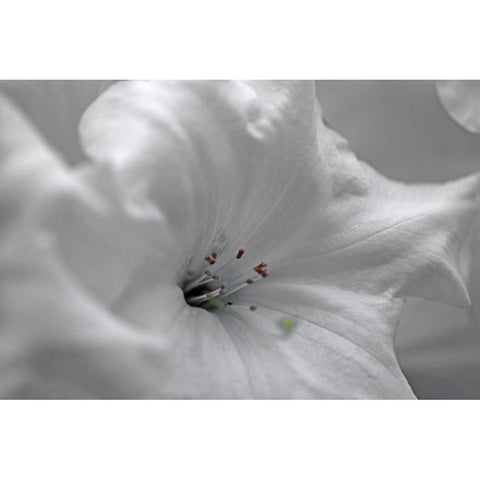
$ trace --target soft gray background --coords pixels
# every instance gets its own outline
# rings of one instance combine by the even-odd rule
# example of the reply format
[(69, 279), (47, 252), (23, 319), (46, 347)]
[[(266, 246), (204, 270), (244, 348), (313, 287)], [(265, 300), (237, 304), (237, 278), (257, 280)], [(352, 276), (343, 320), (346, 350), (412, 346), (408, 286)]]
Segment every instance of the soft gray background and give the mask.
[[(394, 179), (408, 181), (445, 181), (480, 170), (480, 136), (468, 132), (454, 122), (445, 111), (437, 98), (434, 81), (318, 81), (317, 92), (326, 117), (330, 124), (346, 138), (359, 157), (367, 161), (384, 174)], [(468, 311), (421, 300), (413, 299), (408, 301), (396, 340), (397, 350), (401, 365), (415, 392), (420, 398), (480, 398), (480, 324), (471, 319)]]

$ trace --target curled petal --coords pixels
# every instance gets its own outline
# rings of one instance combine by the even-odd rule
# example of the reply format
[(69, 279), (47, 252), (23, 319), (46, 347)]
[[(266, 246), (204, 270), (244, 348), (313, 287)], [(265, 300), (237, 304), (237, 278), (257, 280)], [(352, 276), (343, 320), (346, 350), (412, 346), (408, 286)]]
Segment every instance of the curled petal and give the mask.
[(480, 134), (480, 81), (468, 80), (445, 80), (436, 82), (437, 91), (440, 99), (444, 107), (450, 116), (460, 125), (470, 132)]
[(22, 231), (25, 235), (45, 231), (51, 232), (66, 262), (84, 282), (90, 288), (106, 302), (112, 301), (124, 288), (134, 267), (142, 260), (149, 250), (145, 229), (152, 230), (152, 225), (158, 221), (157, 213), (143, 210), (140, 216), (125, 198), (120, 198), (115, 179), (106, 168), (80, 170), (73, 172), (66, 168), (56, 154), (37, 133), (25, 117), (4, 97), (0, 97), (0, 204), (2, 209), (0, 239), (8, 243), (11, 237)]
[(84, 111), (93, 100), (111, 85), (113, 81), (103, 81), (59, 80), (7, 81), (0, 81), (0, 90), (10, 97), (22, 110), (27, 117), (36, 125), (39, 131), (48, 141), (64, 158), (68, 163), (73, 164), (82, 163), (85, 159), (85, 154), (82, 150), (78, 138), (78, 123)]

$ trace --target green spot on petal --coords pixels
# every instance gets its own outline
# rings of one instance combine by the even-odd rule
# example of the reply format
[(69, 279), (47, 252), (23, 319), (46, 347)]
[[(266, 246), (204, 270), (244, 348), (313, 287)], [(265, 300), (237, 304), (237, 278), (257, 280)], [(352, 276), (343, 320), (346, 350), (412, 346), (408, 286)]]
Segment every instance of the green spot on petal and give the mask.
[(294, 327), (296, 326), (297, 322), (297, 321), (295, 318), (291, 317), (287, 317), (282, 319), (279, 321), (279, 324), (281, 328), (287, 331), (289, 331)]

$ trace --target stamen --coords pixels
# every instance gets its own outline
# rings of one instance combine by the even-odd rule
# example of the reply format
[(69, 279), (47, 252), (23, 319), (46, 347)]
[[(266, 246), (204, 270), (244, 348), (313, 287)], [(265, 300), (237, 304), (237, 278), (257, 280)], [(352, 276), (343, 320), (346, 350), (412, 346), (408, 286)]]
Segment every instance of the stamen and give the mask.
[[(257, 272), (257, 274), (263, 278), (267, 278), (268, 274), (266, 270), (266, 265), (267, 264), (263, 263), (252, 269)], [(231, 283), (235, 285), (235, 286), (240, 283), (242, 283), (248, 279), (250, 275), (246, 274), (243, 274), (238, 276), (231, 280)], [(261, 271), (259, 268), (260, 266), (262, 269)], [(252, 283), (255, 281), (253, 279)], [(249, 283), (250, 284), (251, 283), (247, 281), (247, 283)]]
[(212, 275), (211, 274), (210, 272), (208, 275), (203, 275), (192, 281), (188, 283), (184, 289), (184, 293), (187, 293), (200, 286), (211, 282), (215, 280), (212, 278), (207, 278)]
[(254, 267), (253, 269), (256, 273), (260, 274), (264, 271), (267, 266), (268, 265), (263, 262)]
[[(224, 264), (214, 272), (208, 269), (204, 270), (204, 273), (195, 279), (191, 280), (185, 280), (184, 285), (184, 291), (187, 302), (191, 305), (195, 306), (199, 306), (206, 302), (212, 306), (219, 308), (226, 307), (226, 305), (232, 305), (232, 301), (225, 304), (220, 298), (213, 302), (210, 301), (218, 297), (224, 298), (254, 283), (260, 279), (268, 276), (266, 263), (262, 262), (257, 265), (252, 269), (257, 273), (257, 277), (253, 278), (246, 274), (241, 275), (231, 280), (228, 287), (224, 284), (211, 287), (207, 285), (220, 279), (220, 272), (237, 259), (242, 258), (246, 250), (240, 248), (237, 253), (236, 256)], [(212, 251), (211, 254), (204, 257), (204, 261), (210, 265), (214, 265), (219, 257), (217, 251)], [(252, 304), (250, 308), (253, 312), (258, 308)]]
[(207, 298), (211, 298), (221, 294), (226, 290), (226, 286), (223, 284), (218, 288), (208, 293), (207, 294)]
[(231, 295), (244, 288), (248, 286), (248, 284), (247, 283), (243, 283), (238, 286), (232, 289), (225, 291), (227, 292), (223, 294), (223, 298), (224, 298)]
[[(191, 272), (184, 281), (184, 292), (187, 303), (196, 307), (203, 307), (207, 309), (217, 309), (226, 312), (235, 317), (245, 320), (236, 313), (237, 307), (248, 309), (252, 312), (258, 311), (259, 305), (249, 305), (235, 304), (230, 301), (225, 302), (225, 298), (254, 283), (261, 279), (268, 277), (267, 264), (262, 262), (251, 269), (257, 274), (251, 275), (251, 270), (230, 280), (228, 286), (224, 282), (218, 287), (218, 283), (211, 286), (209, 284), (220, 280), (220, 273), (236, 260), (242, 258), (245, 252), (245, 249), (239, 249), (236, 255), (231, 257), (226, 263), (218, 262), (221, 266), (214, 271), (208, 269), (204, 270), (203, 274), (192, 280), (187, 279), (193, 274)], [(270, 319), (275, 321), (276, 331), (272, 333), (278, 336), (285, 336), (291, 332), (299, 321), (294, 316), (289, 316), (278, 319)], [(204, 257), (204, 261), (213, 266), (220, 257), (216, 251), (212, 251), (211, 254)], [(265, 333), (261, 323), (257, 322), (254, 314), (251, 319), (247, 319), (249, 324), (254, 328)], [(230, 278), (230, 275), (222, 275), (223, 278)], [(275, 310), (281, 312), (273, 307), (267, 307)], [(285, 311), (280, 313), (285, 316)], [(230, 310), (229, 306), (234, 306)]]
[[(244, 275), (243, 275), (232, 281), (231, 289), (228, 290), (224, 297), (232, 294), (240, 290), (245, 287), (254, 283), (261, 278), (265, 278), (269, 275), (265, 270), (267, 266), (267, 265), (263, 262), (253, 269), (260, 276), (254, 279), (249, 277), (243, 281)], [(236, 283), (236, 279), (240, 281), (240, 283)]]
[[(214, 265), (216, 262), (215, 257), (216, 259), (216, 253), (214, 258), (212, 258), (212, 257), (207, 255), (207, 256), (204, 257), (204, 261), (210, 264), (210, 265)], [(211, 255), (213, 256), (213, 254)]]
[(225, 285), (220, 286), (222, 287), (217, 288), (217, 289), (197, 296), (189, 297), (188, 298), (188, 303), (192, 305), (199, 305), (210, 299), (211, 299), (220, 295), (225, 291)]
[[(237, 254), (236, 257), (230, 260), (219, 268), (217, 271), (217, 273), (219, 273), (234, 262), (236, 259), (240, 259), (243, 255), (245, 252), (245, 250), (244, 249), (240, 249)], [(213, 257), (213, 254), (212, 255)]]

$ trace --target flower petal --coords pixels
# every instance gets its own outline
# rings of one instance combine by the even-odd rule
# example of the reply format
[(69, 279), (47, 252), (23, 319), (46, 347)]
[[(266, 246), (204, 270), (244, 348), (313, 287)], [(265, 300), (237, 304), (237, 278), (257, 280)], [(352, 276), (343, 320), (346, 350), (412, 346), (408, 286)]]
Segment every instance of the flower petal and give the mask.
[(78, 139), (78, 124), (81, 116), (88, 105), (100, 94), (114, 82), (110, 81), (49, 80), (17, 81), (0, 81), (0, 90), (7, 94), (24, 112), (37, 127), (42, 135), (47, 138), (51, 145), (63, 155), (67, 162), (74, 164), (84, 161), (85, 155), (80, 146)]
[(106, 168), (69, 171), (19, 111), (5, 98), (0, 95), (0, 190), (1, 220), (0, 240), (7, 242), (21, 231), (26, 235), (41, 231), (49, 231), (54, 237), (65, 261), (91, 290), (106, 302), (110, 302), (123, 290), (135, 266), (140, 263), (149, 250), (147, 231), (155, 230), (159, 216), (144, 208), (140, 215), (128, 198), (120, 198), (115, 179)]
[(84, 288), (61, 263), (55, 250), (54, 240), (47, 235), (16, 238), (6, 247), (4, 243), (0, 258), (0, 398), (118, 398), (147, 397), (153, 395), (161, 383), (165, 361), (164, 346), (159, 338), (144, 333), (113, 317), (111, 313), (92, 298)]
[[(284, 237), (304, 227), (303, 215), (310, 207), (305, 201), (318, 186), (312, 174), (317, 167), (315, 119), (316, 112), (313, 84), (306, 82), (256, 82), (249, 84), (238, 82), (131, 82), (115, 84), (89, 108), (82, 120), (80, 129), (83, 145), (92, 158), (112, 165), (126, 189), (136, 188), (139, 183), (144, 184), (144, 192), (163, 213), (177, 239), (175, 245), (179, 262), (191, 259), (190, 267), (197, 271), (212, 246), (233, 256), (241, 248), (256, 252), (258, 257), (274, 248), (281, 248)], [(276, 232), (269, 232), (274, 223)], [(275, 235), (281, 229), (282, 236)]]
[(388, 292), (395, 296), (418, 296), (466, 307), (470, 303), (465, 283), (470, 275), (474, 238), (478, 228), (476, 224), (479, 208), (480, 175), (476, 174), (445, 184), (404, 184), (388, 180), (357, 159), (340, 136), (327, 128), (321, 126), (323, 141), (320, 154), (333, 168), (330, 176), (332, 197), (322, 210), (319, 205), (316, 221), (310, 237), (298, 242), (298, 251), (292, 250), (290, 254), (291, 259), (278, 265), (277, 277), (288, 274), (291, 278), (304, 278), (311, 282), (318, 280), (372, 292)]
[[(114, 306), (115, 313), (128, 322), (164, 340), (168, 344), (167, 356), (172, 367), (157, 391), (161, 397), (176, 398), (413, 398), (413, 394), (399, 368), (393, 349), (393, 333), (403, 305), (403, 301), (306, 286), (265, 282), (235, 298), (232, 305), (221, 311), (212, 312), (186, 305), (178, 288), (155, 281), (155, 269), (146, 264), (142, 277), (144, 281), (137, 281), (135, 291), (129, 292), (122, 301)], [(286, 318), (293, 318), (296, 325), (286, 329), (279, 323)], [(249, 304), (257, 305), (256, 311), (250, 311)]]
[(470, 132), (480, 134), (480, 81), (468, 80), (445, 80), (436, 82), (437, 91), (440, 99), (444, 107), (450, 116), (460, 125)]

